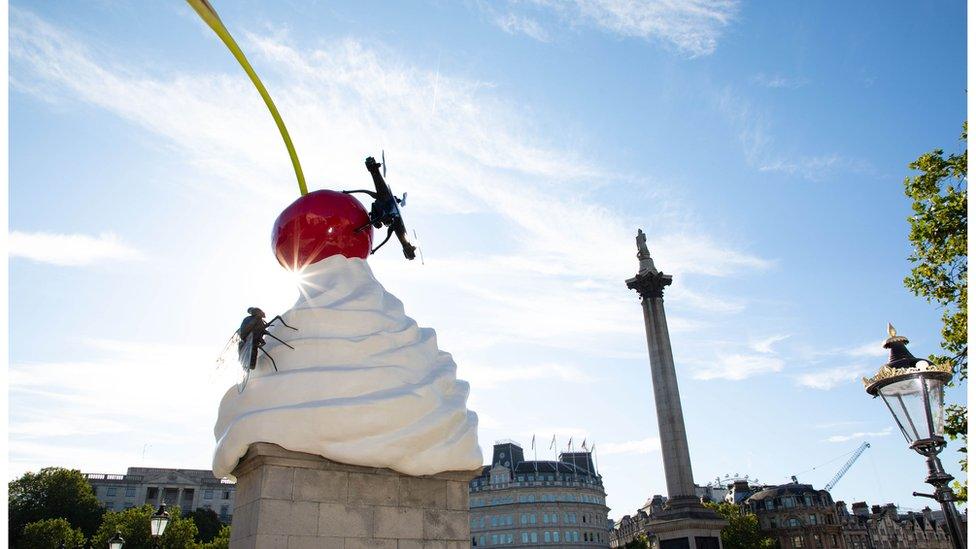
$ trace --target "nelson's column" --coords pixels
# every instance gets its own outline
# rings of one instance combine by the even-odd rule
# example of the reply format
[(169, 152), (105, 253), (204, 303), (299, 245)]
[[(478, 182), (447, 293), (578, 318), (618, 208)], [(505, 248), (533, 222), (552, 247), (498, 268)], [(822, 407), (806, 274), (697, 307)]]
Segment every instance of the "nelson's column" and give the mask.
[(668, 500), (664, 512), (651, 518), (650, 529), (657, 538), (661, 549), (718, 549), (722, 548), (720, 533), (726, 522), (720, 515), (704, 507), (695, 493), (690, 456), (663, 302), (663, 289), (672, 283), (672, 277), (657, 270), (650, 256), (643, 231), (638, 230), (637, 238), (639, 270), (636, 276), (626, 281), (627, 287), (640, 293), (644, 317), (654, 395), (667, 488)]

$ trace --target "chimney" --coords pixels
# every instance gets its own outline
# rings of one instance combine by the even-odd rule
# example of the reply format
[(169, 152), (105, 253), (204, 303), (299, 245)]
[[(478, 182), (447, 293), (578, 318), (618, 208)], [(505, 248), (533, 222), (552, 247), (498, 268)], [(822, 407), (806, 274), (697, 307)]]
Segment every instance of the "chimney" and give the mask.
[(897, 507), (893, 503), (889, 503), (884, 506), (884, 512), (894, 519), (898, 519)]
[(882, 512), (882, 507), (879, 505), (872, 505), (871, 508), (871, 514), (874, 515), (880, 515)]
[(933, 522), (932, 514), (932, 510), (927, 506), (923, 508), (922, 513), (923, 517), (929, 522)]
[(869, 516), (868, 507), (866, 502), (856, 502), (852, 504), (852, 511), (855, 516), (865, 517)]

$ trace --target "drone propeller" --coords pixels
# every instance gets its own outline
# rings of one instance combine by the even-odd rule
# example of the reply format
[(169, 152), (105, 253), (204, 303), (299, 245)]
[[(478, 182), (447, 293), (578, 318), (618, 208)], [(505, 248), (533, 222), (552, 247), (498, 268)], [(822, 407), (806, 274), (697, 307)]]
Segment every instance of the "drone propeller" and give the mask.
[(382, 165), (383, 175), (384, 181), (386, 178), (386, 172), (387, 170), (386, 165), (385, 154), (385, 150), (381, 150), (381, 159)]
[[(414, 242), (416, 246), (418, 252), (420, 256), (422, 266), (425, 265), (424, 258), (421, 241), (416, 231), (417, 230), (413, 230)], [(404, 198), (405, 201), (405, 195)]]

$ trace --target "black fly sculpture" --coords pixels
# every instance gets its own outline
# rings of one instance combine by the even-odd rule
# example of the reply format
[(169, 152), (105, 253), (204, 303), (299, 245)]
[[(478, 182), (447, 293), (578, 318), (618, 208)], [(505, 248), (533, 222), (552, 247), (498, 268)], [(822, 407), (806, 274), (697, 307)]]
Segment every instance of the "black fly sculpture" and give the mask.
[(381, 243), (370, 251), (374, 253), (389, 241), (391, 237), (395, 234), (400, 242), (405, 257), (409, 260), (413, 260), (416, 255), (416, 247), (409, 241), (400, 208), (406, 205), (406, 192), (402, 198), (395, 196), (385, 180), (386, 171), (385, 152), (382, 157), (383, 163), (378, 163), (372, 156), (366, 159), (365, 164), (372, 177), (376, 191), (363, 190), (343, 191), (348, 194), (360, 193), (368, 195), (374, 200), (370, 208), (368, 222), (356, 229), (357, 232), (365, 230), (371, 225), (377, 229), (388, 227), (387, 235)]
[(267, 331), (268, 327), (277, 322), (290, 329), (298, 331), (297, 329), (285, 323), (281, 316), (277, 315), (268, 322), (263, 321), (266, 315), (260, 308), (252, 307), (247, 309), (248, 315), (242, 322), (240, 327), (231, 338), (218, 361), (218, 368), (223, 364), (225, 354), (236, 345), (239, 363), (243, 371), (243, 377), (238, 386), (239, 392), (243, 392), (249, 378), (250, 372), (256, 368), (259, 352), (264, 354), (271, 362), (276, 372), (277, 366), (273, 358), (264, 348), (266, 344), (266, 336), (276, 340), (290, 349), (295, 349), (290, 345)]

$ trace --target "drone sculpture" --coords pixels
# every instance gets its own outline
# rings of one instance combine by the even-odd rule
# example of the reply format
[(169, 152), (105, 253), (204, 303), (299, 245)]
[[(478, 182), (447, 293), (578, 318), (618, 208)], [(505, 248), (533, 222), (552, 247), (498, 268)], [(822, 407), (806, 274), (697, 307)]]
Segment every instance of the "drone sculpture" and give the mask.
[(409, 241), (400, 208), (406, 206), (406, 192), (401, 198), (394, 195), (385, 179), (386, 171), (385, 151), (382, 156), (383, 162), (379, 164), (372, 156), (366, 159), (365, 164), (372, 177), (376, 191), (362, 190), (342, 191), (347, 194), (361, 193), (370, 196), (374, 201), (370, 208), (368, 222), (355, 230), (361, 232), (371, 226), (379, 229), (384, 226), (388, 227), (386, 238), (369, 253), (374, 253), (384, 245), (395, 234), (400, 242), (405, 257), (409, 260), (414, 260), (416, 253), (416, 247)]

